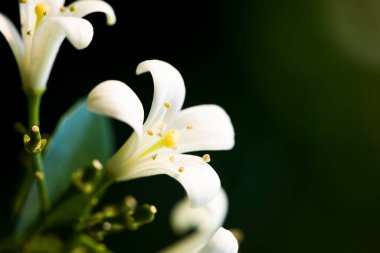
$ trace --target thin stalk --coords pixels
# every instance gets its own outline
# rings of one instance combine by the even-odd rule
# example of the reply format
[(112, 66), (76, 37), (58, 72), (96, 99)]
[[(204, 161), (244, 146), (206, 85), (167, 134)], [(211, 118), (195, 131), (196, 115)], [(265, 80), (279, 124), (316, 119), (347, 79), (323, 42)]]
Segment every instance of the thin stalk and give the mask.
[[(41, 152), (35, 154), (31, 154), (32, 166), (33, 175), (37, 181), (39, 192), (40, 201), (42, 208), (43, 212), (48, 212), (50, 208), (50, 203), (46, 183), (44, 177), (44, 173)], [(40, 109), (41, 97), (43, 95), (28, 94), (28, 125), (30, 130), (34, 126), (39, 126)]]

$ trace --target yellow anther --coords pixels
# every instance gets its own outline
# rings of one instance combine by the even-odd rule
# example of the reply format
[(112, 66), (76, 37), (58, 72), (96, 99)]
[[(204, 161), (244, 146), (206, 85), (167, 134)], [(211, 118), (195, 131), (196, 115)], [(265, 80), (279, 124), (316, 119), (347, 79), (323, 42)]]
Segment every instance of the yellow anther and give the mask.
[(183, 173), (184, 171), (184, 167), (182, 165), (180, 168), (179, 166), (178, 172)]
[(150, 128), (148, 131), (147, 129), (147, 133), (149, 136), (153, 136), (154, 134), (154, 133)]
[(174, 156), (170, 156), (169, 159), (169, 160), (173, 162), (175, 159), (175, 157)]
[(163, 134), (160, 132), (159, 132), (156, 134), (160, 137), (163, 137)]
[(170, 108), (171, 107), (171, 103), (169, 102), (165, 102), (164, 105), (166, 108)]
[(71, 5), (69, 8), (71, 12), (74, 12), (76, 9), (75, 5)]
[(189, 126), (188, 124), (186, 128), (189, 130), (193, 129), (193, 126), (189, 124)]
[(67, 8), (64, 6), (63, 5), (60, 9), (60, 12), (63, 13), (65, 12)]
[(203, 160), (203, 161), (208, 163), (209, 162), (211, 161), (211, 158), (209, 154), (205, 154), (205, 156), (204, 154), (202, 158)]
[(168, 131), (163, 138), (164, 144), (167, 148), (173, 148), (177, 147), (179, 140), (180, 135), (178, 131), (176, 129), (172, 129)]
[(155, 154), (151, 156), (154, 161), (156, 159), (158, 155), (156, 154)]
[(25, 33), (29, 36), (32, 35), (32, 30), (29, 30)]
[(23, 4), (27, 3), (27, 0), (21, 0), (19, 1), (22, 5)]

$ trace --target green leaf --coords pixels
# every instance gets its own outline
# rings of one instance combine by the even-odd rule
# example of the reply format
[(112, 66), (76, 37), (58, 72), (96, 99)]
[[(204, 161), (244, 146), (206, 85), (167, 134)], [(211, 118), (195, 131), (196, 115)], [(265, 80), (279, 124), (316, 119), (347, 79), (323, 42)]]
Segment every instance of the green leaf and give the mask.
[[(112, 154), (114, 150), (114, 137), (110, 120), (108, 118), (89, 112), (86, 106), (86, 102), (83, 98), (73, 106), (61, 119), (48, 145), (43, 161), (49, 196), (53, 204), (67, 190), (70, 185), (71, 176), (74, 171), (89, 164), (94, 158), (104, 163)], [(37, 185), (34, 184), (24, 204), (19, 217), (15, 231), (15, 235), (23, 233), (35, 223), (38, 217), (40, 208)]]

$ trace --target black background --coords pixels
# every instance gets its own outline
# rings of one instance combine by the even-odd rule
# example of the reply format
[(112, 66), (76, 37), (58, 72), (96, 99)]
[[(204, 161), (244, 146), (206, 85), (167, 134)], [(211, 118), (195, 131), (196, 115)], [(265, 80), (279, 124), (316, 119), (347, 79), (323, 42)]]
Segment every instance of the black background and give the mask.
[[(187, 90), (185, 107), (205, 103), (219, 104), (230, 114), (236, 133), (236, 146), (232, 151), (212, 152), (212, 165), (218, 173), (229, 197), (229, 211), (225, 224), (226, 228), (240, 228), (246, 236), (240, 247), (241, 252), (380, 252), (379, 216), (380, 178), (379, 154), (380, 140), (380, 46), (380, 9), (374, 1), (301, 1), (295, 0), (264, 1), (258, 0), (226, 1), (110, 1), (118, 20), (115, 26), (107, 27), (103, 14), (91, 14), (86, 17), (94, 26), (95, 32), (93, 41), (88, 48), (78, 52), (66, 40), (62, 45), (49, 80), (47, 93), (43, 97), (41, 116), (41, 128), (47, 132), (52, 132), (59, 118), (78, 98), (83, 97), (100, 81), (115, 79), (128, 83), (141, 98), (148, 110), (152, 95), (151, 80), (148, 75), (138, 77), (133, 73), (138, 63), (147, 59), (159, 59), (169, 62), (179, 70), (184, 78)], [(107, 195), (110, 200), (117, 200), (126, 194), (134, 194), (140, 201), (155, 204), (159, 211), (155, 222), (135, 232), (128, 232), (107, 238), (110, 248), (118, 252), (153, 252), (176, 240), (167, 223), (170, 208), (184, 193), (179, 184), (164, 176), (141, 179), (117, 185)], [(26, 107), (15, 61), (4, 38), (0, 44), (2, 135), (1, 195), (5, 198), (1, 205), (2, 217), (7, 217), (9, 204), (19, 179), (17, 154), (22, 147), (21, 138), (13, 129), (13, 122), (26, 120)], [(0, 5), (0, 10), (18, 23), (18, 4), (8, 2)], [(131, 131), (119, 122), (114, 122), (120, 146)]]

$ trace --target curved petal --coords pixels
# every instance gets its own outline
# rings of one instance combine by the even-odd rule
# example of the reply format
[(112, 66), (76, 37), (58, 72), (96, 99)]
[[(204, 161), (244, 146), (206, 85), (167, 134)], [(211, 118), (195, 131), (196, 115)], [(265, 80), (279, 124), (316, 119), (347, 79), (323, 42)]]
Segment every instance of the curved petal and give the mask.
[(42, 21), (37, 30), (33, 40), (31, 60), (32, 63), (30, 67), (31, 71), (29, 74), (30, 79), (30, 83), (28, 84), (33, 91), (40, 91), (46, 89), (46, 83), (55, 59), (62, 42), (66, 36), (73, 46), (78, 49), (82, 49), (88, 46), (92, 39), (93, 35), (93, 29), (91, 24), (86, 20), (80, 18), (70, 17), (60, 17), (49, 17)]
[(22, 61), (23, 61), (24, 49), (22, 40), (18, 31), (12, 22), (7, 17), (0, 13), (0, 31), (4, 36), (8, 43), (15, 57), (17, 63), (21, 71)]
[[(181, 110), (185, 96), (185, 88), (183, 79), (177, 69), (165, 62), (157, 60), (148, 60), (141, 63), (137, 66), (136, 72), (138, 75), (146, 72), (150, 72), (152, 76), (154, 84), (154, 94), (151, 109), (145, 124), (144, 127), (149, 128), (154, 124), (160, 121), (170, 121)], [(165, 107), (164, 103), (170, 103), (166, 105), (171, 108)]]
[(201, 105), (197, 106), (191, 107), (180, 112), (178, 116), (174, 119), (172, 123), (169, 123), (170, 127), (180, 130), (181, 138), (177, 151), (180, 153), (204, 150), (226, 150), (231, 149), (234, 145), (234, 129), (227, 113), (220, 107), (216, 105)]
[(228, 230), (227, 230), (222, 227), (218, 229), (218, 230), (211, 239), (206, 245), (199, 253), (237, 253), (238, 251), (239, 246), (237, 240), (233, 234)]
[[(123, 166), (118, 163), (113, 163), (120, 165), (114, 167), (110, 168), (111, 173), (119, 180), (125, 180), (161, 174), (166, 174), (177, 180), (185, 189), (190, 200), (191, 207), (199, 207), (211, 201), (220, 190), (220, 180), (217, 174), (211, 166), (199, 157), (190, 155), (176, 154), (171, 155), (167, 154), (159, 155), (153, 159), (150, 157), (140, 159), (138, 162), (126, 163)], [(174, 159), (170, 159), (172, 155)]]
[(64, 6), (65, 0), (44, 0), (46, 4), (50, 7), (50, 11), (49, 15), (55, 16), (56, 15), (60, 15), (60, 8)]
[(103, 1), (99, 0), (80, 0), (82, 1), (77, 1), (73, 2), (70, 6), (74, 5), (75, 7), (75, 11), (71, 12), (71, 15), (75, 17), (83, 17), (91, 13), (97, 12), (101, 12), (105, 14), (106, 15), (107, 23), (108, 25), (112, 25), (116, 23), (116, 16), (114, 11), (112, 7), (107, 3)]
[(183, 200), (176, 205), (171, 216), (171, 221), (173, 228), (176, 232), (181, 234), (186, 232), (195, 227), (197, 229), (193, 233), (185, 237), (161, 251), (159, 253), (180, 253), (197, 252), (203, 248), (210, 239), (211, 239), (221, 226), (224, 221), (228, 207), (228, 202), (227, 197), (223, 189), (221, 189), (212, 201), (206, 205), (199, 208), (190, 208), (187, 198)]
[(142, 134), (144, 115), (143, 107), (139, 99), (135, 93), (127, 85), (122, 82), (114, 80), (109, 80), (99, 84), (89, 93), (87, 101), (88, 108), (92, 111), (101, 114), (120, 120), (131, 126), (138, 135)]
[(30, 57), (32, 42), (36, 21), (35, 9), (36, 1), (34, 0), (30, 0), (25, 3), (19, 3), (20, 10), (20, 14), (21, 34), (23, 39), (25, 51), (26, 64), (28, 64)]

